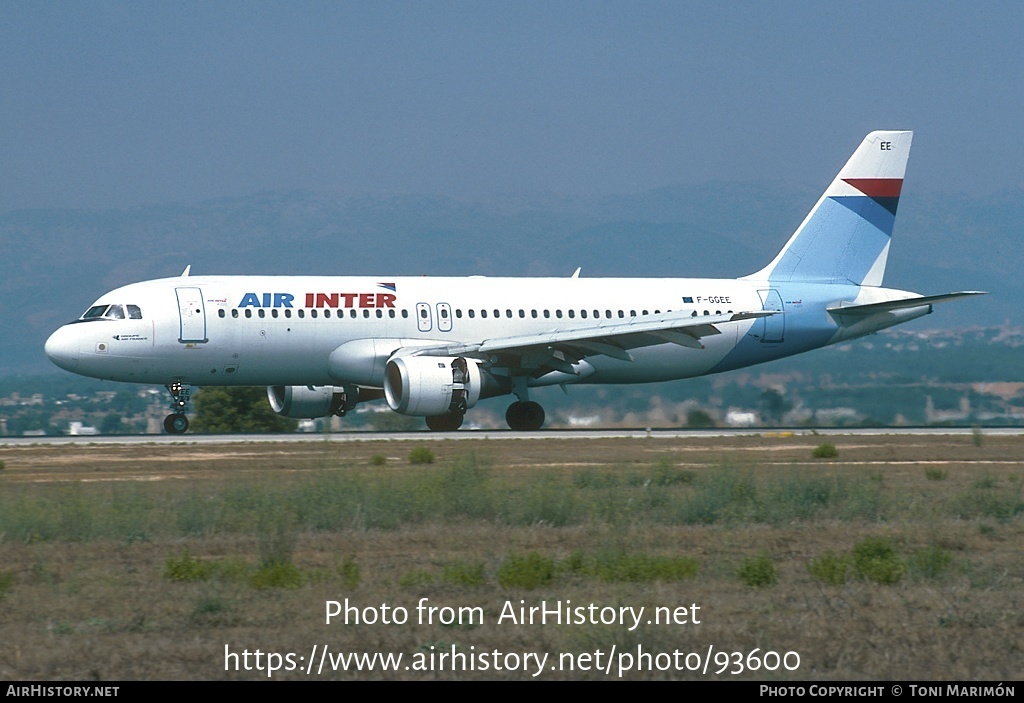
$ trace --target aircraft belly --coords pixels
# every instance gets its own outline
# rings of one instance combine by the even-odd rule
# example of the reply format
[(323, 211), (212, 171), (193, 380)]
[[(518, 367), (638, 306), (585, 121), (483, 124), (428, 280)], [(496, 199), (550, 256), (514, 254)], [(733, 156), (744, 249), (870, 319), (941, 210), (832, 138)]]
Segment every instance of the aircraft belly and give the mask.
[(693, 349), (669, 343), (631, 350), (632, 362), (619, 360), (604, 356), (594, 356), (587, 359), (595, 368), (595, 372), (580, 383), (641, 383), (658, 382), (698, 376), (706, 373), (725, 358), (733, 346), (726, 340), (713, 342), (708, 338), (703, 349)]

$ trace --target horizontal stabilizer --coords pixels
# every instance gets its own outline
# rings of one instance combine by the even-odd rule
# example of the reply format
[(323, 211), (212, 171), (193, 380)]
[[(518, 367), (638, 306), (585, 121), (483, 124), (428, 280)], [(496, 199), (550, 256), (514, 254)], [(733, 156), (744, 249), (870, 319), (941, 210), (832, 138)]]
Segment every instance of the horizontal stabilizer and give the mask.
[(839, 315), (852, 315), (863, 316), (883, 312), (912, 308), (974, 296), (987, 294), (987, 292), (977, 291), (961, 291), (946, 294), (916, 297), (858, 305), (841, 305), (827, 308), (828, 312)]

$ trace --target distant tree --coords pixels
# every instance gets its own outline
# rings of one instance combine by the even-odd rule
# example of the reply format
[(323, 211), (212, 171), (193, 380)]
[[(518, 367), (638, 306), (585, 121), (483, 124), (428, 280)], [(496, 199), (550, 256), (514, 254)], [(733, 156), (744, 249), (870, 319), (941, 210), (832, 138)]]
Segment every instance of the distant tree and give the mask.
[(281, 416), (273, 412), (269, 405), (264, 387), (208, 387), (200, 389), (193, 397), (196, 412), (192, 422), (193, 431), (201, 433), (227, 433), (236, 432), (259, 433), (292, 432), (297, 428), (298, 420)]
[(110, 434), (117, 434), (123, 432), (124, 428), (121, 415), (115, 411), (111, 411), (104, 416), (99, 428), (100, 433), (105, 435)]
[(687, 414), (687, 426), (695, 428), (710, 428), (715, 426), (715, 421), (708, 412), (700, 409), (692, 409)]
[(762, 392), (759, 399), (763, 416), (770, 424), (777, 425), (782, 421), (783, 415), (793, 406), (785, 398), (782, 393), (773, 388), (768, 388)]
[(390, 432), (413, 431), (424, 428), (424, 421), (421, 417), (403, 415), (395, 412), (385, 412), (373, 413), (370, 423), (375, 431), (382, 432)]

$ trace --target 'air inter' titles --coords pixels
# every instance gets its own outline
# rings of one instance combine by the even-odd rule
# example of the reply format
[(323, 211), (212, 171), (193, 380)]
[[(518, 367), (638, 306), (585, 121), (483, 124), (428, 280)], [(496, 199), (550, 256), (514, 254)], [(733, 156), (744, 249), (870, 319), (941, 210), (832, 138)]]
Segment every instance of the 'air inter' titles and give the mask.
[[(394, 293), (381, 293), (377, 292), (361, 293), (304, 293), (304, 308), (394, 308), (397, 297)], [(239, 304), (239, 308), (251, 307), (274, 308), (293, 308), (294, 294), (276, 292), (274, 293), (246, 293)]]

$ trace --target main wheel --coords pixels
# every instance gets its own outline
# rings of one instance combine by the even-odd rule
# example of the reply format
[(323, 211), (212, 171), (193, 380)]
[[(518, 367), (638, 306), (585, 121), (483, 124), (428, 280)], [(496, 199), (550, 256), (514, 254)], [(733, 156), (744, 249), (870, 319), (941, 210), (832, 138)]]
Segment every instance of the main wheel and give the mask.
[(534, 431), (539, 429), (543, 426), (545, 419), (545, 413), (541, 405), (532, 401), (515, 401), (508, 407), (506, 414), (506, 421), (511, 429), (519, 431)]
[(185, 415), (176, 413), (166, 416), (163, 423), (165, 431), (169, 434), (184, 434), (187, 430), (189, 426), (189, 421)]
[(464, 414), (460, 413), (448, 413), (443, 415), (431, 416), (426, 417), (426, 424), (431, 431), (455, 431), (459, 429), (463, 423), (464, 418)]

